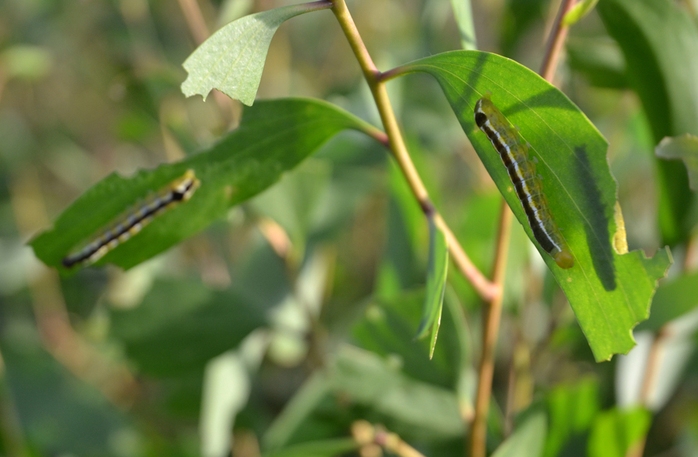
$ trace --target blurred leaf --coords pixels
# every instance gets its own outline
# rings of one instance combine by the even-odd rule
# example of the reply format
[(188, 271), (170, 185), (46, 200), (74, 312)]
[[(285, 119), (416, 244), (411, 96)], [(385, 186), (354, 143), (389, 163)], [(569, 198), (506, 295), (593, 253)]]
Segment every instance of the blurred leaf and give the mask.
[(677, 137), (668, 137), (663, 139), (656, 148), (655, 152), (658, 157), (665, 159), (681, 159), (684, 163), (688, 172), (689, 184), (692, 190), (698, 192), (698, 137), (690, 134), (685, 134)]
[(246, 110), (241, 126), (211, 148), (175, 164), (164, 164), (154, 170), (143, 170), (130, 179), (112, 174), (87, 191), (58, 217), (53, 229), (41, 234), (31, 242), (36, 255), (46, 264), (70, 272), (61, 265), (61, 259), (73, 249), (79, 247), (149, 193), (160, 189), (189, 169), (194, 170), (202, 184), (190, 200), (159, 216), (134, 237), (109, 252), (98, 264), (110, 262), (127, 269), (161, 252), (204, 228), (214, 221), (224, 216), (230, 207), (245, 201), (278, 181), (284, 172), (293, 168), (335, 134), (346, 129), (368, 130), (373, 129), (359, 119), (325, 102), (300, 99), (283, 99), (261, 102)]
[[(4, 433), (12, 433), (11, 425), (20, 426), (18, 440), (26, 442), (33, 452), (29, 454), (16, 454), (25, 456), (66, 455), (109, 455), (104, 453), (115, 434), (132, 426), (131, 421), (102, 395), (95, 387), (77, 378), (51, 355), (43, 349), (40, 337), (30, 323), (15, 320), (4, 324), (0, 342), (0, 352), (2, 356), (3, 372), (0, 378), (0, 403), (4, 409), (2, 413), (2, 427), (3, 435), (0, 441), (0, 450), (4, 447), (3, 439), (12, 437)], [(105, 381), (106, 372), (89, 372), (97, 377), (93, 382)], [(8, 423), (13, 420), (19, 420), (19, 424)], [(4, 450), (11, 450), (9, 446)]]
[(224, 0), (221, 5), (217, 23), (222, 26), (249, 13), (253, 6), (253, 0)]
[(379, 298), (367, 307), (364, 317), (354, 327), (352, 335), (358, 345), (383, 357), (395, 359), (401, 366), (401, 371), (412, 378), (443, 387), (456, 387), (461, 368), (470, 362), (467, 358), (467, 346), (468, 330), (463, 328), (462, 313), (456, 314), (459, 303), (447, 295), (446, 299), (448, 312), (442, 317), (441, 343), (434, 349), (433, 358), (429, 360), (430, 346), (427, 342), (414, 339), (415, 330), (420, 322), (425, 298), (424, 290), (400, 293), (387, 299)]
[(648, 330), (656, 332), (667, 323), (692, 311), (698, 306), (698, 272), (684, 274), (678, 277), (667, 280), (661, 282), (658, 288), (653, 300), (649, 319), (638, 326), (637, 331)]
[(311, 414), (318, 406), (323, 399), (331, 390), (331, 379), (324, 371), (315, 371), (304, 383), (301, 388), (296, 391), (294, 395), (274, 421), (267, 429), (262, 439), (265, 448), (273, 450), (284, 448), (293, 434), (297, 429)]
[(440, 324), (443, 306), (443, 301), (447, 277), (448, 263), (448, 255), (446, 239), (444, 235), (434, 222), (433, 217), (429, 217), (429, 252), (427, 272), (427, 280), (425, 301), (423, 307), (423, 314), (419, 329), (417, 332), (417, 338), (422, 339), (431, 329), (429, 356), (430, 360), (433, 356)]
[(507, 3), (502, 22), (502, 32), (501, 43), (502, 53), (509, 56), (513, 54), (516, 46), (520, 45), (524, 40), (524, 35), (536, 22), (543, 24), (546, 19), (546, 14), (550, 0), (507, 0)]
[(491, 457), (539, 457), (542, 455), (547, 429), (547, 419), (544, 411), (537, 411), (528, 416), (522, 424), (516, 427), (514, 431), (495, 451)]
[(216, 292), (197, 281), (158, 281), (137, 308), (124, 311), (113, 310), (111, 314), (112, 322), (111, 336), (124, 343), (127, 356), (140, 368), (141, 372), (155, 376), (171, 376), (195, 370), (201, 370), (210, 359), (236, 346), (253, 330), (265, 324), (265, 309), (251, 304), (232, 291)]
[(419, 243), (423, 239), (419, 230), (423, 228), (424, 214), (415, 199), (404, 176), (395, 164), (389, 163), (388, 169), (389, 199), (387, 213), (387, 239), (383, 263), (385, 268), (390, 268), (401, 289), (406, 289), (420, 284), (423, 279), (420, 275), (423, 268), (416, 257), (416, 252), (423, 243)]
[(352, 451), (357, 448), (357, 444), (352, 438), (337, 439), (311, 442), (299, 444), (275, 451), (263, 454), (264, 457), (332, 457)]
[(640, 408), (625, 410), (614, 409), (600, 414), (595, 421), (589, 438), (588, 457), (624, 457), (628, 455), (630, 449), (640, 445), (647, 433), (651, 420), (651, 415), (647, 410)]
[(262, 441), (264, 448), (274, 450), (284, 448), (298, 428), (303, 424), (317, 407), (327, 394), (331, 392), (331, 382), (330, 378), (325, 371), (315, 371), (303, 384), (296, 392), (281, 412), (274, 420), (262, 437)]
[[(660, 251), (650, 260), (639, 250), (620, 256), (613, 247), (613, 240), (616, 233), (615, 210), (617, 187), (608, 167), (606, 141), (586, 117), (566, 96), (535, 73), (515, 62), (493, 54), (469, 51), (456, 51), (421, 59), (397, 70), (401, 73), (427, 72), (436, 78), (480, 158), (566, 295), (598, 361), (607, 360), (615, 353), (626, 353), (634, 346), (631, 329), (639, 322), (647, 318), (650, 301), (658, 279), (664, 275), (670, 262), (668, 251)], [(561, 269), (536, 241), (524, 212), (500, 158), (485, 135), (475, 127), (473, 111), (476, 100), (491, 92), (493, 102), (519, 130), (521, 135), (531, 146), (530, 153), (537, 162), (536, 171), (540, 174), (550, 210), (574, 257), (574, 268)]]
[(408, 378), (376, 355), (350, 346), (345, 346), (339, 352), (336, 362), (330, 371), (331, 383), (335, 392), (346, 396), (348, 400), (369, 408), (397, 422), (389, 426), (399, 433), (406, 430), (420, 437), (445, 438), (462, 436), (465, 427), (459, 414), (457, 398), (453, 392)]
[(598, 2), (598, 0), (580, 0), (566, 13), (563, 19), (563, 25), (569, 27), (580, 21), (582, 19), (592, 11)]
[[(680, 6), (669, 0), (605, 0), (598, 5), (598, 10), (609, 33), (620, 45), (626, 59), (628, 81), (641, 100), (657, 144), (665, 137), (690, 133), (698, 136), (698, 70), (698, 26)], [(682, 165), (676, 162), (658, 161), (659, 211), (659, 222), (664, 243), (672, 245), (685, 241), (691, 229), (688, 218), (693, 196), (689, 190), (687, 177)]]
[(156, 121), (145, 113), (137, 111), (129, 111), (121, 116), (118, 120), (114, 130), (117, 136), (122, 140), (136, 142), (142, 141), (155, 132), (159, 132), (159, 127)]
[(462, 48), (466, 50), (473, 50), (477, 49), (477, 44), (472, 13), (472, 6), (470, 0), (451, 0), (454, 18), (458, 27), (460, 34)]
[(49, 51), (45, 48), (39, 46), (25, 45), (17, 45), (4, 49), (0, 55), (0, 71), (6, 73), (7, 78), (15, 77), (31, 81), (37, 81), (43, 78), (51, 71), (53, 64), (53, 60)]
[(182, 92), (188, 97), (199, 93), (205, 98), (214, 87), (232, 98), (236, 99), (249, 106), (253, 105), (262, 74), (269, 45), (277, 29), (284, 21), (301, 14), (331, 7), (332, 3), (328, 1), (317, 1), (310, 3), (286, 6), (243, 17), (225, 26), (210, 37), (189, 56), (183, 65), (189, 75), (182, 85)]
[(575, 37), (567, 40), (567, 51), (570, 68), (584, 75), (592, 85), (603, 88), (612, 88), (619, 89), (628, 87), (625, 64), (622, 52), (616, 42), (608, 38), (583, 38)]
[(548, 433), (545, 445), (545, 451), (543, 455), (547, 457), (554, 457), (560, 455), (565, 455), (562, 450), (570, 447), (565, 445), (575, 438), (582, 436), (590, 427), (594, 419), (600, 410), (598, 381), (592, 378), (588, 378), (571, 385), (565, 385), (557, 387), (549, 393), (547, 400), (550, 421)]

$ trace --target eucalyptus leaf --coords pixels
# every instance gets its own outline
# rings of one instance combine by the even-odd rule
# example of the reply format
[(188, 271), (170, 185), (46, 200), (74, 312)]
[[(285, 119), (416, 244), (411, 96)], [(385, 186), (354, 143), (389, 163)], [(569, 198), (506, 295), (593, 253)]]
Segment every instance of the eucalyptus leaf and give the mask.
[[(649, 306), (658, 279), (663, 277), (670, 263), (669, 251), (662, 250), (649, 260), (641, 251), (624, 252), (625, 236), (616, 200), (617, 185), (610, 173), (606, 156), (607, 143), (590, 121), (565, 95), (532, 71), (513, 61), (494, 54), (472, 51), (456, 51), (425, 58), (398, 68), (396, 74), (422, 72), (430, 74), (437, 79), (461, 125), (489, 173), (567, 296), (597, 360), (608, 360), (615, 353), (627, 353), (634, 345), (631, 329), (648, 316)], [(473, 112), (476, 101), (488, 94), (503, 114), (517, 127), (521, 140), (530, 144), (530, 160), (535, 163), (553, 220), (561, 232), (574, 258), (574, 267), (562, 270), (535, 239), (525, 213), (499, 156), (486, 137), (475, 125)]]
[(189, 170), (194, 171), (201, 184), (191, 199), (158, 216), (137, 234), (107, 253), (97, 264), (110, 262), (127, 269), (148, 259), (194, 234), (225, 215), (230, 207), (245, 201), (277, 182), (283, 173), (293, 168), (336, 134), (345, 129), (353, 129), (368, 132), (374, 128), (352, 115), (325, 102), (302, 99), (282, 99), (261, 102), (245, 111), (241, 125), (215, 145), (178, 163), (164, 164), (154, 170), (142, 170), (129, 179), (113, 173), (88, 190), (60, 215), (53, 228), (39, 235), (31, 243), (38, 258), (65, 273), (74, 272), (62, 266), (60, 259), (91, 239), (130, 208), (135, 209), (146, 198)]
[(331, 1), (318, 1), (314, 2), (282, 7), (243, 17), (232, 22), (220, 29), (197, 48), (187, 59), (183, 65), (189, 75), (182, 85), (182, 92), (187, 96), (199, 94), (205, 98), (214, 87), (232, 98), (236, 99), (249, 106), (253, 104), (261, 78), (269, 46), (278, 27), (287, 20), (300, 14), (332, 7)]

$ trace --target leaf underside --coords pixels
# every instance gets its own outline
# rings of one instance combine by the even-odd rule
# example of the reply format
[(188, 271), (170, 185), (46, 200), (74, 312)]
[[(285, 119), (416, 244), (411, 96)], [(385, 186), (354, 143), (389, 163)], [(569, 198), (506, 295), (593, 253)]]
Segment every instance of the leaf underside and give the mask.
[[(631, 329), (648, 316), (650, 302), (658, 279), (664, 276), (670, 262), (670, 253), (664, 249), (651, 258), (646, 258), (642, 252), (636, 251), (621, 255), (612, 247), (624, 244), (624, 232), (617, 232), (615, 208), (617, 187), (606, 160), (607, 143), (586, 116), (561, 92), (530, 70), (513, 61), (494, 54), (474, 51), (456, 51), (430, 57), (408, 64), (401, 69), (403, 73), (420, 72), (431, 74), (438, 81), (458, 119), (486, 168), (568, 298), (597, 361), (607, 360), (615, 353), (626, 353), (634, 346)], [(473, 112), (476, 101), (490, 93), (492, 101), (518, 129), (524, 141), (530, 143), (530, 159), (534, 161), (553, 219), (563, 235), (574, 257), (574, 268), (562, 270), (536, 241), (503, 163), (485, 135), (475, 125)], [(623, 238), (622, 242), (614, 241), (615, 236)]]

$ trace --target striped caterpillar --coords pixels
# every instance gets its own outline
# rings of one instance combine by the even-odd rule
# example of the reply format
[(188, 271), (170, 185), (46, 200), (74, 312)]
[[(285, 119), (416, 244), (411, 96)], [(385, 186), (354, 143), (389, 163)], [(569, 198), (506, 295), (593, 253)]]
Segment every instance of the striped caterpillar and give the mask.
[(187, 170), (184, 175), (170, 183), (153, 196), (137, 206), (118, 219), (115, 223), (111, 224), (89, 243), (82, 248), (66, 256), (62, 261), (63, 267), (70, 268), (77, 265), (89, 265), (96, 262), (109, 252), (138, 233), (158, 215), (190, 199), (200, 184), (193, 170)]
[(551, 255), (559, 267), (565, 269), (571, 268), (574, 264), (574, 259), (559, 229), (555, 223), (548, 207), (547, 199), (543, 193), (542, 184), (536, 173), (535, 165), (528, 157), (529, 146), (506, 118), (494, 105), (487, 95), (477, 101), (474, 112), (476, 124), (487, 136), (499, 155), (504, 164), (528, 219), (530, 227), (535, 238), (542, 248)]

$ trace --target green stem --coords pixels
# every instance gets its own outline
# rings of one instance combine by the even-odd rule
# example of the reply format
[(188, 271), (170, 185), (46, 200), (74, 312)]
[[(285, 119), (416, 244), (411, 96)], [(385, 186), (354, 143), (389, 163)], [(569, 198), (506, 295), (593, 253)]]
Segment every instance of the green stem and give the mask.
[(414, 195), (423, 211), (426, 215), (433, 215), (435, 223), (444, 234), (446, 238), (450, 255), (456, 266), (470, 282), (482, 298), (487, 301), (499, 295), (501, 289), (488, 280), (474, 265), (465, 252), (456, 237), (441, 216), (435, 209), (427, 191), (409, 155), (393, 109), (388, 96), (385, 79), (375, 65), (358, 31), (344, 0), (332, 0), (333, 5), (332, 9), (355, 55), (371, 91), (381, 118), (387, 137), (387, 144), (406, 179)]

